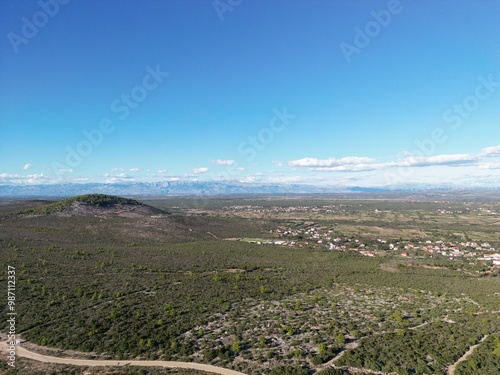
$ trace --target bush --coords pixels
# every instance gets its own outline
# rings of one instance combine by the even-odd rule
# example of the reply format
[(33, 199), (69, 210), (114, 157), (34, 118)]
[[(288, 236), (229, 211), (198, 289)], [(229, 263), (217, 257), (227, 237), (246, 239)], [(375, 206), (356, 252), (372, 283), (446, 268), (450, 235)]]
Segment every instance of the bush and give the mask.
[(308, 373), (307, 369), (304, 368), (299, 366), (291, 367), (293, 366), (277, 366), (271, 370), (270, 375), (307, 375)]

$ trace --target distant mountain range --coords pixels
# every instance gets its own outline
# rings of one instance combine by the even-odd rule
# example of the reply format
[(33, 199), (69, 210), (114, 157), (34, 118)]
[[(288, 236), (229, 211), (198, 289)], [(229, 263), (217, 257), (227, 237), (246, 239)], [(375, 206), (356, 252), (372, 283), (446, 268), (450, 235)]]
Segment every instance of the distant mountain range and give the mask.
[(330, 187), (295, 184), (264, 184), (233, 182), (209, 182), (173, 181), (171, 182), (143, 182), (109, 183), (57, 184), (33, 185), (0, 185), (0, 197), (66, 197), (94, 193), (124, 196), (171, 196), (194, 195), (223, 195), (246, 194), (306, 194), (360, 192), (375, 192), (392, 191), (387, 189), (352, 187)]
[(114, 183), (48, 184), (42, 185), (0, 185), (0, 197), (67, 197), (91, 193), (124, 196), (153, 196), (224, 195), (239, 195), (250, 194), (269, 195), (292, 194), (317, 194), (340, 193), (374, 193), (397, 192), (409, 192), (429, 190), (435, 191), (444, 190), (461, 190), (456, 186), (418, 186), (414, 185), (404, 186), (396, 186), (388, 188), (370, 187), (359, 187), (319, 186), (299, 184), (268, 184), (246, 183), (235, 181), (214, 182), (210, 181), (166, 181), (162, 182), (136, 182)]

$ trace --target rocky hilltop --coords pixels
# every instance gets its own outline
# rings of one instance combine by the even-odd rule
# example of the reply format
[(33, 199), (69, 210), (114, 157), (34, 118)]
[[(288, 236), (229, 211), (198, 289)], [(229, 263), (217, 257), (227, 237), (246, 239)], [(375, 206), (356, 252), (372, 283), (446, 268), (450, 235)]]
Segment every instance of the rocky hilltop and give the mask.
[(110, 195), (102, 194), (87, 194), (64, 199), (60, 201), (42, 205), (38, 207), (30, 208), (17, 212), (22, 215), (45, 215), (68, 216), (104, 216), (135, 217), (157, 215), (167, 214), (166, 212), (139, 202), (133, 199)]

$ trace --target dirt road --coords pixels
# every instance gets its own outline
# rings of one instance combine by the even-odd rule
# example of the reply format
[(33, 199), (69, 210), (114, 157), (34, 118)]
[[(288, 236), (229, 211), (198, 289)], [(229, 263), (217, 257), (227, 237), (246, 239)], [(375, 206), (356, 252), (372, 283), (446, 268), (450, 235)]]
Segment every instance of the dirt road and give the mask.
[[(236, 371), (210, 365), (186, 362), (160, 361), (162, 360), (153, 361), (143, 360), (92, 360), (56, 357), (48, 356), (32, 352), (18, 345), (16, 349), (16, 356), (27, 358), (46, 363), (54, 363), (81, 366), (132, 366), (155, 367), (162, 367), (177, 368), (192, 369), (204, 371), (222, 375), (246, 375), (246, 374)], [(0, 349), (2, 352), (6, 352), (8, 347), (6, 342), (0, 342)]]
[(464, 361), (471, 355), (475, 348), (479, 346), (488, 336), (489, 335), (485, 335), (480, 341), (478, 344), (471, 346), (467, 352), (452, 365), (448, 367), (448, 374), (450, 375), (454, 375), (455, 370), (458, 364), (459, 364)]

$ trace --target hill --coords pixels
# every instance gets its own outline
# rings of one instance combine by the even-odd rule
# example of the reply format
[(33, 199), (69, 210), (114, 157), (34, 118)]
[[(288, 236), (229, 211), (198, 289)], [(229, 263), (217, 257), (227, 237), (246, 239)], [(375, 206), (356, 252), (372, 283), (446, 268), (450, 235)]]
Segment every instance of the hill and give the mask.
[(88, 194), (67, 198), (56, 202), (32, 208), (25, 209), (18, 212), (18, 214), (33, 215), (47, 215), (70, 216), (123, 216), (128, 217), (166, 214), (166, 212), (139, 202), (133, 199), (103, 194)]

